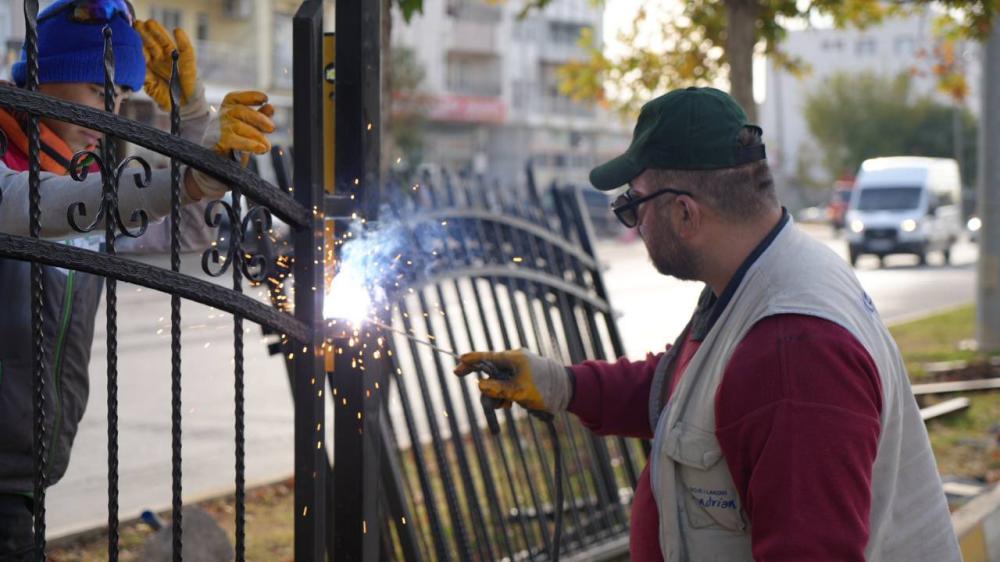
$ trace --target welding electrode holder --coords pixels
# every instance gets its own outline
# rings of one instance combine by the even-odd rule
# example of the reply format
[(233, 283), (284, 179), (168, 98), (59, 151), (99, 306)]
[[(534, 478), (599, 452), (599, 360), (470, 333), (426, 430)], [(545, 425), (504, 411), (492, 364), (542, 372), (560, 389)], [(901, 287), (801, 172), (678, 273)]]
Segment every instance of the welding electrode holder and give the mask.
[[(502, 407), (503, 399), (491, 397), (481, 394), (480, 400), (491, 433), (498, 436), (500, 429), (496, 414), (496, 410)], [(513, 373), (506, 369), (502, 369), (494, 363), (489, 361), (481, 361), (476, 366), (476, 370), (484, 373), (492, 379), (501, 380), (509, 380), (513, 378)], [(532, 415), (544, 422), (549, 422), (553, 421), (554, 417), (551, 413), (540, 410), (527, 410)]]

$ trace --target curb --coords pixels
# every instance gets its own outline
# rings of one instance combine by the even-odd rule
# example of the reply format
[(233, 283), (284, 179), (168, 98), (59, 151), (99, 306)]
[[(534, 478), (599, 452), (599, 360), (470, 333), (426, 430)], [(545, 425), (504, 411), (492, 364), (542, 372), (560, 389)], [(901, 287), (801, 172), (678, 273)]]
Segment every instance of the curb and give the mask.
[(1000, 486), (994, 486), (992, 490), (973, 499), (969, 503), (953, 513), (951, 518), (965, 562), (988, 562), (1000, 560)]

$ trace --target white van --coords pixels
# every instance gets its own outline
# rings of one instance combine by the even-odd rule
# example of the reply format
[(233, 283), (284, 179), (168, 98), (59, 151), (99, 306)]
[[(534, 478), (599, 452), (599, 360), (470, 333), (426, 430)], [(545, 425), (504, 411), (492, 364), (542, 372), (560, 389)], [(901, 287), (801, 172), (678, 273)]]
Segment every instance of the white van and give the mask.
[(853, 266), (862, 254), (875, 254), (881, 261), (887, 254), (906, 253), (918, 255), (919, 264), (926, 264), (928, 252), (940, 251), (946, 263), (950, 262), (952, 246), (961, 235), (961, 181), (959, 168), (955, 159), (916, 157), (886, 157), (864, 160), (858, 174), (845, 218), (850, 261)]

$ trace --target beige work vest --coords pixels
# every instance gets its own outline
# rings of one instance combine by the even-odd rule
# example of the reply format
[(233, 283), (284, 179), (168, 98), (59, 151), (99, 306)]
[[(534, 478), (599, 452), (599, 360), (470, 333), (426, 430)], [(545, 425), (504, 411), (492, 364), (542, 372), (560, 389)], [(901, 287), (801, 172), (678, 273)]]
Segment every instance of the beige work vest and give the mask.
[[(824, 245), (810, 238), (789, 221), (759, 258), (752, 264), (726, 307), (697, 350), (664, 408), (660, 408), (659, 393), (650, 393), (655, 433), (651, 456), (651, 482), (660, 517), (659, 529), (662, 554), (668, 562), (752, 561), (750, 522), (745, 513), (715, 434), (715, 394), (734, 349), (753, 325), (765, 317), (780, 314), (801, 314), (827, 319), (849, 330), (868, 351), (878, 368), (883, 394), (880, 437), (873, 471), (869, 542), (864, 552), (868, 561), (931, 562), (959, 562), (961, 558), (929, 440), (898, 351), (870, 299), (845, 261)], [(670, 357), (665, 355), (658, 369), (654, 389), (665, 385)]]

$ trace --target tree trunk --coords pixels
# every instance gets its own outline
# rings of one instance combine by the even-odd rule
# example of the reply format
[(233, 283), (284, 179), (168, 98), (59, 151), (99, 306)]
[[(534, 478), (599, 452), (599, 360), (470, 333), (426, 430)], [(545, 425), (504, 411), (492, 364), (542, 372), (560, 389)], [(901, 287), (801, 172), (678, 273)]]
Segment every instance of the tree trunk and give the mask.
[(757, 124), (757, 110), (753, 95), (753, 55), (756, 42), (756, 22), (760, 12), (759, 0), (725, 0), (727, 11), (727, 32), (725, 45), (726, 55), (729, 63), (730, 93), (744, 109), (751, 123)]

